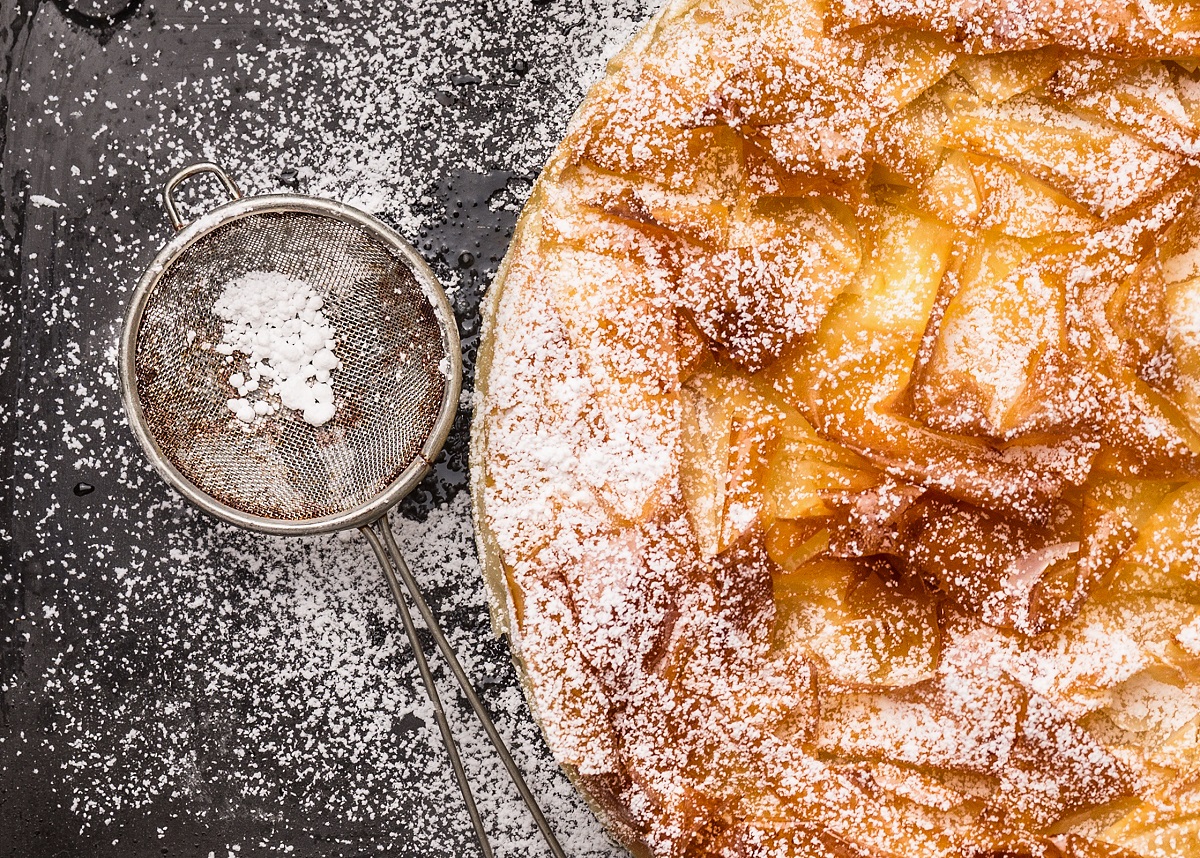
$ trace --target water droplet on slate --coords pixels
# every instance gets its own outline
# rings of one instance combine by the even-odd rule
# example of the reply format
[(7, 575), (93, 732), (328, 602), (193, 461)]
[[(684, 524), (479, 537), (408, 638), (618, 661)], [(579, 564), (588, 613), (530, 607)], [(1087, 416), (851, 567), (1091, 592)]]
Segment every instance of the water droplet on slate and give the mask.
[(73, 488), (73, 492), (76, 496), (83, 497), (95, 491), (95, 486), (86, 482), (78, 482)]

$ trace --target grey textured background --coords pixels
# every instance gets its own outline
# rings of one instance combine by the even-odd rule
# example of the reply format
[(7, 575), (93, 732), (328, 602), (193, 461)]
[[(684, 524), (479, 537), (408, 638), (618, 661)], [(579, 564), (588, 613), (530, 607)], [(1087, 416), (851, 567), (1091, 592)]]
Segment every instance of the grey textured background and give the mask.
[[(470, 833), (385, 590), (364, 543), (333, 537), (287, 541), (240, 533), (191, 510), (150, 472), (119, 411), (115, 344), (128, 293), (170, 232), (157, 195), (167, 174), (191, 161), (209, 157), (224, 163), (250, 193), (288, 188), (340, 198), (373, 210), (416, 244), (451, 290), (466, 353), (468, 390), (479, 329), (478, 302), (507, 245), (520, 203), (587, 86), (650, 10), (639, 0), (561, 4), (514, 0), (384, 3), (193, 2), (63, 3), (0, 0), (0, 745), (0, 856), (471, 855)], [(467, 398), (438, 471), (400, 509), (411, 562), (570, 852), (605, 856), (616, 851), (558, 771), (523, 706), (503, 642), (488, 632), (465, 500)], [(453, 718), (501, 855), (544, 854), (536, 834), (459, 700)], [(218, 199), (217, 188), (197, 181), (182, 195), (193, 213)], [(444, 700), (457, 700), (443, 674)]]

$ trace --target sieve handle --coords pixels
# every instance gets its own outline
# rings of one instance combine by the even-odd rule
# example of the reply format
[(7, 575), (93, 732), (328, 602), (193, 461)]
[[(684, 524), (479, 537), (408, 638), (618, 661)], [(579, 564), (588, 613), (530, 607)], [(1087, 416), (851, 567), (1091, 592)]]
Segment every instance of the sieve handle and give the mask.
[(181, 182), (195, 175), (202, 173), (211, 173), (215, 175), (233, 200), (241, 198), (242, 194), (236, 185), (226, 172), (217, 164), (210, 162), (199, 162), (186, 167), (180, 170), (168, 179), (163, 190), (163, 199), (168, 217), (172, 225), (177, 231), (182, 229), (187, 223), (181, 216), (173, 196), (174, 191)]
[(396, 566), (408, 571), (402, 557), (396, 551), (394, 561), (373, 528), (378, 527), (386, 534), (391, 530), (384, 515), (379, 521), (360, 527), (360, 531), (369, 541), (380, 563), (396, 604), (430, 703), (450, 762), (484, 858), (494, 858), (494, 854), (478, 809), (452, 732), (450, 728), (429, 667), (418, 637), (416, 628), (395, 572)]
[[(384, 567), (384, 571), (398, 604), (403, 602), (397, 577), (401, 580), (443, 657), (451, 669), (464, 696), (478, 719), (525, 804), (530, 811), (543, 838), (555, 858), (567, 857), (483, 704), (419, 589), (418, 583), (401, 555), (386, 514), (372, 524), (379, 528), (385, 544), (379, 546), (379, 538), (370, 525), (362, 528)], [(490, 849), (481, 835), (481, 843), (486, 854)], [(470, 788), (460, 781), (460, 788), (467, 794)], [(409, 613), (405, 604), (401, 611), (402, 618)], [(395, 564), (388, 564), (384, 558), (390, 555)], [(481, 833), (480, 823), (475, 829)]]

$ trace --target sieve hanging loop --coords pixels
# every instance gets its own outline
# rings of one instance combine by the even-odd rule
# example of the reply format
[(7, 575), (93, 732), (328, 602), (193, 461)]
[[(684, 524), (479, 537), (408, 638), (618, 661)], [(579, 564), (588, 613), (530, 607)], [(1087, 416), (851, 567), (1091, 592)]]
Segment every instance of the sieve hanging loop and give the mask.
[(173, 193), (179, 184), (188, 178), (205, 172), (215, 174), (233, 201), (239, 199), (243, 196), (237, 186), (225, 171), (217, 164), (210, 162), (198, 162), (180, 170), (167, 180), (163, 190), (163, 201), (171, 224), (178, 231), (183, 229), (187, 223), (181, 216), (174, 198)]

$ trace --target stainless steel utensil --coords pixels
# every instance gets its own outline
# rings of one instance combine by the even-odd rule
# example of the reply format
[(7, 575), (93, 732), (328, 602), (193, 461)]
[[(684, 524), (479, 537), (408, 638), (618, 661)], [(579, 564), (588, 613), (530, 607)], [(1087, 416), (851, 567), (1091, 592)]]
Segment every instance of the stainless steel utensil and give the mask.
[[(407, 591), (555, 857), (566, 856), (406, 565), (388, 523), (387, 513), (424, 478), (444, 443), (458, 407), (462, 360), (455, 319), (443, 289), (421, 257), (391, 229), (370, 215), (334, 201), (294, 194), (245, 197), (218, 165), (204, 161), (180, 170), (165, 183), (162, 200), (176, 233), (142, 277), (133, 296), (120, 341), (120, 370), (124, 402), (131, 427), (158, 473), (201, 510), (241, 527), (273, 534), (304, 535), (359, 528), (374, 550), (394, 599), (483, 855), (493, 853), (403, 593)], [(212, 310), (225, 284), (251, 271), (278, 272), (309, 284), (325, 300), (322, 311), (338, 331), (337, 412), (331, 422), (316, 428), (285, 409), (249, 429), (228, 410), (230, 365), (209, 344), (221, 342), (224, 322)], [(204, 172), (214, 174), (232, 198), (188, 224), (181, 217), (173, 195), (181, 181)]]

